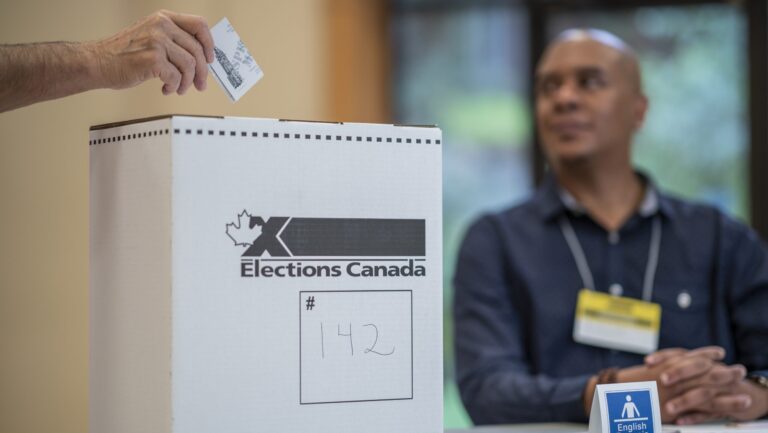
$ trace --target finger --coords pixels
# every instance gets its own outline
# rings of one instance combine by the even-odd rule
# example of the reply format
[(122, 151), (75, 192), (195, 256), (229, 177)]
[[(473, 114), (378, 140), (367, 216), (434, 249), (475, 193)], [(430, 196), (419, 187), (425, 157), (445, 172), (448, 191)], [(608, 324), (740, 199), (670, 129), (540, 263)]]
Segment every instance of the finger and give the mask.
[(669, 348), (667, 349), (663, 349), (653, 353), (646, 356), (644, 360), (646, 365), (657, 365), (667, 361), (672, 358), (681, 356), (688, 351), (687, 349), (677, 348)]
[(196, 88), (201, 91), (205, 89), (208, 70), (205, 55), (202, 47), (198, 41), (189, 34), (179, 29), (179, 30), (172, 35), (172, 40), (194, 57), (195, 61), (194, 83)]
[(204, 51), (207, 63), (212, 63), (214, 59), (214, 54), (213, 49), (214, 45), (210, 30), (206, 21), (203, 17), (167, 11), (165, 13), (171, 18), (173, 22), (183, 30), (197, 39), (202, 46)]
[(726, 394), (715, 397), (710, 404), (711, 412), (715, 412), (728, 415), (743, 411), (750, 408), (752, 404), (752, 398), (747, 394)]
[(713, 361), (704, 357), (689, 357), (685, 356), (671, 365), (660, 374), (659, 379), (663, 385), (668, 386), (679, 382), (685, 380), (702, 375), (711, 369), (715, 365)]
[(172, 65), (167, 59), (156, 66), (155, 74), (164, 84), (162, 88), (163, 95), (168, 95), (177, 91), (181, 81), (181, 75), (174, 65)]
[(694, 349), (689, 351), (685, 356), (691, 357), (698, 356), (702, 356), (711, 360), (719, 361), (725, 358), (726, 353), (725, 349), (719, 346), (713, 346), (706, 346)]
[(698, 356), (702, 356), (714, 360), (719, 360), (723, 359), (725, 355), (725, 351), (722, 347), (716, 346), (706, 346), (690, 350), (679, 348), (674, 348), (662, 349), (645, 357), (645, 365), (657, 365), (667, 361), (676, 357), (685, 356), (689, 356), (693, 357)]
[(736, 383), (745, 378), (747, 372), (746, 367), (740, 364), (736, 364), (731, 366), (718, 366), (708, 375), (711, 385), (727, 385)]
[(713, 421), (723, 418), (720, 414), (703, 412), (694, 412), (682, 416), (678, 418), (675, 422), (679, 425), (690, 425)]
[(177, 45), (171, 43), (167, 51), (169, 60), (181, 74), (180, 83), (176, 91), (180, 95), (184, 94), (193, 82), (195, 75), (196, 62), (194, 57), (188, 52)]
[(745, 377), (746, 373), (745, 367), (739, 364), (731, 366), (717, 364), (710, 370), (701, 376), (690, 379), (677, 382), (671, 389), (671, 395), (678, 395), (696, 387), (705, 386), (726, 387), (737, 383)]
[[(679, 396), (668, 401), (665, 405), (665, 410), (672, 415), (682, 414), (688, 411), (699, 411), (710, 408), (706, 405), (710, 403), (717, 394), (719, 390), (713, 387), (697, 387)], [(710, 409), (706, 412), (711, 412)]]

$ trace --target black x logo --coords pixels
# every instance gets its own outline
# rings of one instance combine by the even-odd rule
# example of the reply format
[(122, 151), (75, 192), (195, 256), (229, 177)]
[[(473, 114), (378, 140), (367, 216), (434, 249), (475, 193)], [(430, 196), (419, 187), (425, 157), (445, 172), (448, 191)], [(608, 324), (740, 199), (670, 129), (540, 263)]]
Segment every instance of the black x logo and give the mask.
[(261, 228), (261, 235), (255, 239), (253, 243), (243, 254), (243, 256), (253, 256), (251, 257), (261, 256), (264, 252), (268, 252), (273, 257), (284, 257), (291, 256), (290, 252), (285, 248), (278, 238), (278, 234), (285, 225), (289, 219), (288, 217), (270, 217), (266, 222), (260, 217), (250, 217), (249, 228), (252, 228), (258, 224)]

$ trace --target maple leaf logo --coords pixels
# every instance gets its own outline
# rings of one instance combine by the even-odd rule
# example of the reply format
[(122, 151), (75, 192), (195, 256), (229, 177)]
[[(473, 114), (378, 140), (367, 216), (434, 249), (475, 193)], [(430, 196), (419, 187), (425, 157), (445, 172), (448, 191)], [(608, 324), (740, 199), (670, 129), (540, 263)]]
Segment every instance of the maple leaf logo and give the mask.
[(255, 240), (261, 235), (262, 231), (260, 226), (255, 224), (253, 228), (250, 228), (250, 221), (252, 216), (244, 209), (243, 212), (239, 214), (237, 223), (234, 222), (226, 224), (226, 233), (230, 239), (234, 242), (236, 246), (251, 246)]

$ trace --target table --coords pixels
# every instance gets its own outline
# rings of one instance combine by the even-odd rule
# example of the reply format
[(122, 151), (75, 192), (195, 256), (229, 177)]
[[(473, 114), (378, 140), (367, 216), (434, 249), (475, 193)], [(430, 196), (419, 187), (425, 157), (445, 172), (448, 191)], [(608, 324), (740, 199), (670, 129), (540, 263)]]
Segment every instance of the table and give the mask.
[(530, 424), (503, 425), (489, 426), (480, 426), (469, 429), (448, 429), (444, 431), (447, 433), (538, 433), (581, 433), (586, 432), (588, 428), (588, 424), (570, 423), (534, 423)]
[[(481, 426), (468, 429), (448, 429), (444, 431), (447, 433), (586, 433), (588, 429), (588, 424), (566, 423), (537, 423), (535, 424), (500, 425), (492, 426)], [(760, 420), (751, 422), (735, 423), (718, 422), (692, 426), (687, 426), (663, 425), (662, 429), (664, 433), (764, 433), (768, 432), (768, 420)]]

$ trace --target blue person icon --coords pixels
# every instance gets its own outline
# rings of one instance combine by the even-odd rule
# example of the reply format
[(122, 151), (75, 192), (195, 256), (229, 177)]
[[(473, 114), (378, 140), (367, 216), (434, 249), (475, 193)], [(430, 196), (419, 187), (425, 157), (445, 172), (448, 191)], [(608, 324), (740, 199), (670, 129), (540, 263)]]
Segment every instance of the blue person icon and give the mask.
[(653, 415), (654, 411), (651, 402), (651, 394), (650, 390), (639, 390), (619, 391), (610, 391), (605, 394), (608, 412), (608, 416), (610, 427), (608, 430), (611, 433), (654, 433)]
[(626, 395), (626, 402), (623, 407), (622, 414), (621, 412), (621, 417), (627, 419), (631, 419), (640, 416), (638, 409), (634, 402), (633, 403), (630, 395)]

